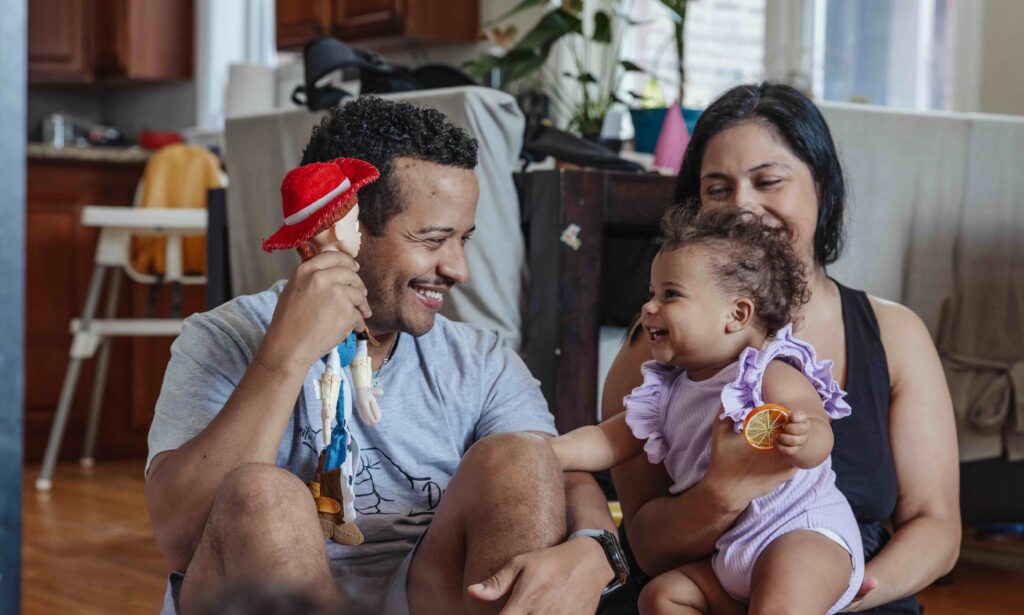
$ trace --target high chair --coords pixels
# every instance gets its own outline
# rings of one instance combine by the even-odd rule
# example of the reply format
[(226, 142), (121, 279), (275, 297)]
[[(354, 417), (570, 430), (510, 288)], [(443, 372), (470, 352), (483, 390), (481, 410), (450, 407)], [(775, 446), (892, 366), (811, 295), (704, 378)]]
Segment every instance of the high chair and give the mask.
[[(96, 439), (105, 388), (111, 336), (176, 336), (181, 332), (182, 318), (116, 318), (116, 309), (120, 292), (121, 270), (133, 281), (147, 284), (162, 283), (205, 284), (206, 276), (186, 275), (183, 270), (183, 237), (204, 236), (207, 228), (207, 210), (203, 209), (85, 206), (82, 212), (82, 225), (101, 228), (95, 256), (95, 265), (81, 318), (71, 320), (70, 329), (74, 336), (69, 354), (70, 359), (64, 379), (41, 470), (35, 484), (37, 491), (48, 491), (52, 485), (51, 481), (82, 363), (99, 352), (81, 462), (85, 466), (92, 466)], [(131, 249), (132, 235), (159, 235), (165, 239), (165, 267), (163, 276), (150, 275), (137, 271), (132, 265)], [(103, 318), (95, 318), (100, 295), (108, 269), (113, 274), (107, 289), (106, 309)]]

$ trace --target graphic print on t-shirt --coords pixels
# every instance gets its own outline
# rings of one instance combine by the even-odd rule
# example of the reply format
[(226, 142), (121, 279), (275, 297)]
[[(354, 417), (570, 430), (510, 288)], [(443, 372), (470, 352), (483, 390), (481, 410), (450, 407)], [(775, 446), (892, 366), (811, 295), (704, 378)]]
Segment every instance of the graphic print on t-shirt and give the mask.
[(361, 515), (382, 515), (395, 514), (410, 517), (425, 515), (433, 515), (444, 491), (441, 486), (430, 477), (418, 477), (411, 474), (398, 465), (388, 454), (375, 446), (360, 450), (360, 460), (355, 479), (356, 511)]

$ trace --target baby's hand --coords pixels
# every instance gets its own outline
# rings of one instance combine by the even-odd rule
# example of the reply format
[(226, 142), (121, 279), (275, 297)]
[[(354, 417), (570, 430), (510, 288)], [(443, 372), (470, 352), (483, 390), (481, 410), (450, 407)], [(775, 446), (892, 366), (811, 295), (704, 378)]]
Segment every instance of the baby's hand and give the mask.
[(792, 413), (787, 422), (783, 427), (775, 443), (775, 449), (781, 454), (788, 457), (794, 458), (798, 455), (809, 440), (810, 424), (807, 414), (802, 411), (796, 411)]

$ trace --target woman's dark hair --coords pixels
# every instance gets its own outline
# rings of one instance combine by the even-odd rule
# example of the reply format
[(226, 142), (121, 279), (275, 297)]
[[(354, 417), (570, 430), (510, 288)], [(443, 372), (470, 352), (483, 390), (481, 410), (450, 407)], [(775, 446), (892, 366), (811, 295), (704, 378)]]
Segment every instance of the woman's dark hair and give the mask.
[(371, 163), (380, 171), (380, 179), (359, 189), (360, 221), (372, 235), (381, 235), (388, 221), (403, 210), (403, 201), (392, 169), (395, 158), (406, 157), (463, 169), (473, 169), (477, 163), (477, 141), (461, 128), (455, 126), (440, 112), (434, 109), (368, 96), (361, 96), (347, 103), (332, 108), (313, 130), (300, 164), (329, 161), (341, 157), (352, 157)]
[(750, 299), (754, 305), (754, 319), (769, 336), (795, 320), (797, 311), (808, 299), (806, 269), (791, 245), (791, 233), (788, 228), (779, 226), (766, 216), (759, 216), (751, 212), (733, 208), (719, 208), (699, 211), (697, 207), (673, 207), (662, 219), (660, 241), (662, 254), (686, 247), (698, 246), (709, 251), (711, 258), (711, 270), (719, 287), (730, 293)]
[(793, 153), (809, 167), (817, 189), (819, 205), (814, 241), (815, 260), (822, 266), (835, 262), (840, 254), (844, 237), (843, 224), (845, 185), (841, 165), (827, 123), (814, 103), (798, 90), (786, 85), (770, 83), (737, 86), (725, 92), (703, 112), (697, 122), (683, 160), (676, 188), (676, 202), (684, 207), (699, 208), (701, 168), (706, 148), (711, 139), (724, 130), (749, 121), (758, 122), (768, 127), (781, 137)]

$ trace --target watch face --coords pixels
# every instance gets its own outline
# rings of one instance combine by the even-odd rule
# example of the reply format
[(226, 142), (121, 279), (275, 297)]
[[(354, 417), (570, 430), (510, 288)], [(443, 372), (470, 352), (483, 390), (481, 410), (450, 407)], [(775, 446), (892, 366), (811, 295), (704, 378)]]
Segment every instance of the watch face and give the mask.
[(624, 585), (629, 575), (629, 567), (625, 555), (618, 542), (616, 535), (606, 530), (588, 529), (575, 531), (572, 536), (587, 536), (595, 539), (602, 547), (615, 576), (601, 594), (606, 594)]
[(607, 593), (623, 586), (629, 575), (629, 569), (624, 552), (622, 550), (615, 535), (607, 531), (602, 531), (601, 535), (598, 539), (603, 546), (616, 578), (606, 587), (603, 593)]

